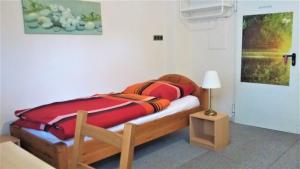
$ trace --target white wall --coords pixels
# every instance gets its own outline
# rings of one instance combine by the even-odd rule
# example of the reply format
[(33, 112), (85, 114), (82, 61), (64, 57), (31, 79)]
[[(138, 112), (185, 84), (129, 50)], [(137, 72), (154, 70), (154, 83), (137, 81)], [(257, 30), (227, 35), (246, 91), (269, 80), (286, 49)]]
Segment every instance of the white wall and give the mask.
[(226, 113), (230, 115), (232, 111), (232, 105), (234, 102), (234, 87), (235, 65), (235, 55), (234, 51), (235, 43), (235, 17), (233, 16), (229, 18), (223, 19), (201, 21), (189, 25), (186, 21), (179, 19), (179, 3), (173, 2), (169, 12), (172, 17), (169, 22), (169, 30), (172, 30), (169, 36), (172, 40), (169, 49), (170, 51), (168, 57), (170, 61), (170, 65), (168, 67), (168, 72), (175, 72), (187, 75), (200, 85), (206, 70), (214, 70), (218, 71), (222, 85), (221, 89), (213, 90), (213, 108), (218, 111)]
[(112, 91), (120, 91), (128, 84), (139, 81), (159, 77), (164, 71), (163, 67), (166, 54), (166, 46), (163, 41), (152, 41), (153, 34), (165, 34), (166, 29), (165, 22), (165, 2), (152, 1), (142, 2), (132, 1), (124, 2), (110, 2), (106, 1), (102, 3), (103, 31), (103, 36), (81, 35), (32, 35), (24, 34), (20, 0), (1, 1), (1, 45), (2, 49), (1, 54), (1, 116), (0, 133), (8, 133), (8, 124), (15, 119), (13, 114), (14, 110), (31, 107), (50, 102)]
[[(203, 78), (205, 70), (216, 70), (219, 74), (222, 86), (222, 88), (213, 90), (213, 105), (217, 111), (224, 112), (230, 114), (232, 110), (232, 105), (234, 102), (234, 82), (235, 68), (234, 41), (235, 34), (234, 31), (234, 18), (221, 19), (218, 19), (215, 23), (211, 23), (212, 27), (206, 30), (192, 32), (190, 35), (191, 45), (190, 47), (191, 53), (190, 63), (191, 61), (190, 71), (193, 78), (198, 78), (200, 82)], [(218, 45), (216, 44), (221, 43)]]
[(165, 66), (165, 70), (168, 72), (173, 73), (179, 73), (185, 75), (186, 75), (189, 66), (188, 59), (190, 54), (189, 47), (190, 46), (189, 35), (190, 32), (182, 23), (179, 18), (179, 3), (175, 1), (171, 1), (173, 2), (168, 2), (167, 15), (168, 20), (167, 21), (167, 35), (168, 39), (166, 40), (167, 50), (168, 50), (167, 55), (167, 61)]

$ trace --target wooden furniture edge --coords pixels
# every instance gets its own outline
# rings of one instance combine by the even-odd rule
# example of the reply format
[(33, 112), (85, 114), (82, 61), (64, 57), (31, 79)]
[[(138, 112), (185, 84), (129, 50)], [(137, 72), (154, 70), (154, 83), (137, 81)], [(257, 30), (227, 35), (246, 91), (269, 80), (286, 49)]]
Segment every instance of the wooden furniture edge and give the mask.
[[(205, 110), (208, 108), (208, 91), (200, 87), (191, 80), (184, 76), (175, 74), (169, 74), (159, 78), (159, 80), (163, 80), (177, 83), (186, 84), (190, 84), (194, 86), (196, 90), (191, 94), (197, 97), (201, 101), (201, 106), (185, 111), (180, 112), (152, 121), (139, 125), (137, 125), (136, 129), (135, 146), (137, 146), (150, 141), (171, 133), (186, 127), (189, 125), (189, 115), (198, 111)], [(10, 126), (11, 134), (16, 137), (20, 138), (22, 147), (29, 151), (33, 154), (42, 159), (53, 166), (59, 169), (68, 169), (71, 162), (72, 146), (68, 147), (63, 143), (59, 143), (53, 144), (34, 135), (16, 126), (12, 125)], [(90, 140), (92, 141), (85, 142), (84, 146), (85, 152), (84, 151), (83, 161), (88, 164), (98, 161), (119, 153), (119, 151), (117, 148), (95, 140)]]
[(88, 136), (94, 139), (94, 140), (98, 140), (104, 143), (108, 144), (117, 148), (121, 151), (120, 164), (119, 169), (132, 169), (132, 163), (134, 148), (134, 136), (135, 132), (136, 124), (130, 123), (125, 123), (124, 126), (123, 133), (116, 132), (110, 131), (104, 128), (92, 125), (87, 123), (87, 116), (88, 112), (82, 110), (77, 112), (76, 125), (72, 157), (70, 165), (70, 169), (75, 169), (82, 168), (89, 169), (93, 168), (85, 164), (82, 160), (84, 149), (84, 137)]
[[(230, 131), (229, 127), (230, 125), (229, 121), (229, 117), (227, 113), (223, 113), (217, 112), (219, 113), (215, 116), (210, 116), (204, 115), (204, 111), (199, 111), (201, 112), (197, 112), (190, 115), (190, 127), (189, 132), (190, 144), (207, 148), (215, 151), (219, 151), (223, 149), (230, 143), (229, 139)], [(206, 137), (209, 135), (211, 137)]]
[(20, 139), (13, 136), (7, 135), (0, 135), (0, 143), (3, 143), (9, 141), (14, 143), (19, 146), (20, 146)]
[(6, 141), (1, 143), (0, 144), (0, 148), (1, 154), (0, 161), (0, 168), (3, 169), (55, 169), (55, 168), (44, 161), (25, 150), (18, 145), (11, 141)]
[(59, 168), (66, 169), (68, 166), (67, 158), (68, 148), (65, 144), (60, 142), (60, 143), (53, 144), (34, 135), (24, 130), (19, 127), (14, 125), (10, 125), (10, 131), (11, 135), (20, 139), (21, 141), (21, 147), (25, 149), (36, 156), (53, 166)]

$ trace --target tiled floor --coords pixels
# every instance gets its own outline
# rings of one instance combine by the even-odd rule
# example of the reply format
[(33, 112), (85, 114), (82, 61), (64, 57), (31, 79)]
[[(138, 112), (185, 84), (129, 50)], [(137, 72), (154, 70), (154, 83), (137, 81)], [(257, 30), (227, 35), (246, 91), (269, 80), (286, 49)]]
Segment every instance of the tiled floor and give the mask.
[[(188, 144), (188, 130), (186, 129), (164, 137), (136, 148), (135, 153), (134, 168), (137, 169), (300, 169), (300, 135), (293, 134), (243, 125), (231, 123), (231, 144), (224, 150), (220, 152), (216, 152)], [(118, 155), (113, 157), (96, 163), (92, 166), (103, 169), (114, 169), (118, 168), (119, 159)]]

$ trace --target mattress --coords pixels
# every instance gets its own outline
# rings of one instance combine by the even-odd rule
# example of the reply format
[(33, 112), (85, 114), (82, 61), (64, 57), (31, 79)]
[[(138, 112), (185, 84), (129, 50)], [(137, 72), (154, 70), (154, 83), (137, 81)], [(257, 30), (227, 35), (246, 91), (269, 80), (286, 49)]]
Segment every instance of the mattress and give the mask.
[[(188, 110), (196, 107), (200, 105), (198, 98), (194, 96), (189, 95), (182, 98), (172, 101), (169, 106), (165, 109), (156, 113), (138, 118), (130, 121), (128, 122), (135, 124), (141, 124), (161, 118), (170, 115), (174, 114), (178, 112)], [(30, 133), (49, 142), (54, 144), (57, 143), (62, 142), (69, 146), (73, 145), (74, 141), (74, 139), (61, 140), (50, 133), (48, 132), (37, 130), (27, 128), (23, 128), (23, 130), (25, 130)], [(107, 129), (114, 132), (121, 131), (124, 127), (124, 123)], [(91, 140), (93, 138), (87, 137), (85, 137), (85, 141)]]

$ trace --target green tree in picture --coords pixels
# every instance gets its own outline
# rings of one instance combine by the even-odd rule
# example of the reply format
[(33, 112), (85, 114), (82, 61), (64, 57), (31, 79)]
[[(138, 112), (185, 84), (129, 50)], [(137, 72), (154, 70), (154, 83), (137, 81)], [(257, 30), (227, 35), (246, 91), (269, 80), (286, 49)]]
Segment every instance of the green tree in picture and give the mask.
[(288, 85), (289, 83), (290, 65), (283, 62), (282, 55), (288, 53), (291, 47), (292, 43), (292, 36), (293, 16), (293, 12), (285, 12), (283, 13), (275, 13), (256, 15), (252, 15), (244, 16), (243, 23), (242, 58), (242, 68), (241, 81), (246, 82), (261, 83), (283, 85)]

